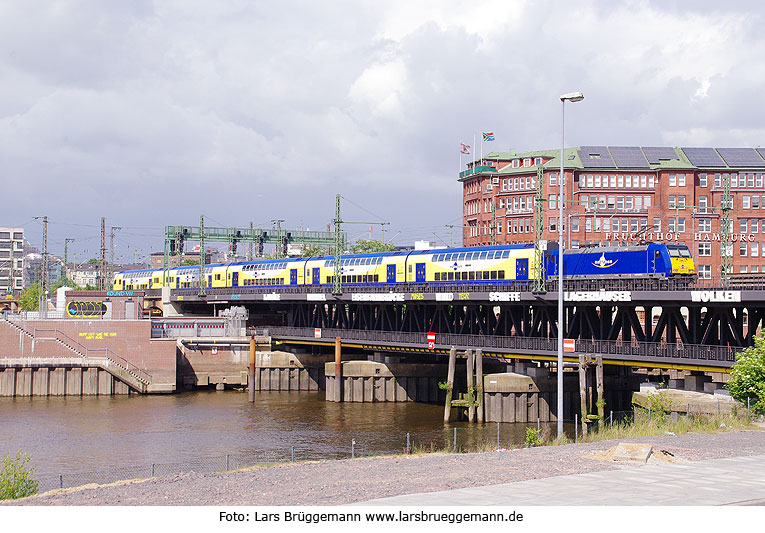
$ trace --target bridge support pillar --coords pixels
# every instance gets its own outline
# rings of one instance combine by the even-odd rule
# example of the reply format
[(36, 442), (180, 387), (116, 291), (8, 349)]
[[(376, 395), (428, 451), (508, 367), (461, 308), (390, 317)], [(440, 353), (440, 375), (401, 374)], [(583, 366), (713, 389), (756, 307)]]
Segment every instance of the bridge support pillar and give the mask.
[(483, 423), (484, 417), (484, 398), (483, 375), (483, 361), (482, 350), (478, 349), (475, 353), (476, 383), (476, 412), (478, 424)]
[(447, 385), (445, 405), (444, 416), (444, 423), (448, 423), (450, 419), (454, 381), (456, 362), (456, 348), (452, 346), (449, 353), (448, 371), (447, 378)]
[(582, 431), (583, 435), (587, 436), (587, 418), (588, 412), (587, 403), (587, 362), (584, 355), (579, 355), (579, 378), (580, 400), (580, 418), (582, 426)]
[(250, 403), (254, 403), (255, 379), (255, 363), (256, 341), (253, 335), (250, 340), (249, 347), (249, 368), (248, 391), (248, 398)]
[(596, 356), (596, 369), (597, 405), (598, 422), (599, 428), (602, 428), (605, 415), (604, 385), (604, 377), (603, 360), (602, 356)]
[(342, 402), (343, 400), (342, 396), (343, 388), (342, 368), (341, 351), (341, 338), (336, 336), (335, 343), (335, 378), (334, 382), (335, 386), (334, 397), (334, 402)]
[(474, 352), (468, 349), (465, 353), (466, 358), (467, 376), (468, 400), (468, 422), (472, 424), (475, 420), (475, 393), (476, 393), (474, 385)]

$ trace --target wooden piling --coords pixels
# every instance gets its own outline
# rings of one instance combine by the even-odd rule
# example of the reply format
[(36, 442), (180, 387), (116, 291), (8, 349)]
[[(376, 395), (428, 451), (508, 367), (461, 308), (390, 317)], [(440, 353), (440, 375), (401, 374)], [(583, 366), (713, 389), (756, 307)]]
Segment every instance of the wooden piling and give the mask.
[(484, 417), (484, 404), (483, 381), (482, 356), (482, 350), (478, 349), (475, 353), (476, 381), (476, 397), (477, 423), (483, 423)]
[(447, 385), (444, 416), (444, 423), (448, 423), (450, 419), (452, 398), (456, 363), (456, 348), (452, 347), (449, 353), (449, 357), (447, 381)]
[(586, 363), (584, 355), (579, 355), (579, 378), (580, 400), (580, 412), (581, 414), (580, 418), (582, 422), (583, 435), (587, 435), (587, 398), (586, 373)]
[(474, 377), (474, 355), (472, 350), (467, 350), (465, 353), (466, 358), (467, 374), (468, 404), (468, 422), (472, 424), (475, 420), (475, 400)]
[(343, 383), (341, 357), (341, 339), (338, 335), (335, 340), (335, 387), (334, 402), (342, 402)]
[(249, 402), (252, 403), (254, 402), (255, 382), (255, 361), (256, 345), (256, 341), (253, 335), (250, 340), (249, 347), (249, 368), (248, 391)]
[(596, 377), (597, 399), (596, 406), (597, 404), (598, 424), (599, 428), (602, 428), (604, 420), (605, 412), (604, 387), (603, 358), (599, 354), (596, 358)]

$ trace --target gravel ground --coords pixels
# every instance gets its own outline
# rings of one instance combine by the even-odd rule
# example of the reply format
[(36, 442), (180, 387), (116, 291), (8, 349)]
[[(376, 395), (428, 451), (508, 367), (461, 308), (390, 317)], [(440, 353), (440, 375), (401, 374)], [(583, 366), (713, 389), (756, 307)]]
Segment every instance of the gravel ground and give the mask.
[(323, 461), (282, 465), (218, 474), (187, 474), (100, 486), (90, 486), (51, 492), (25, 499), (6, 503), (16, 505), (243, 505), (339, 505), (398, 495), (504, 483), (555, 476), (634, 467), (615, 464), (589, 457), (596, 452), (605, 452), (620, 442), (645, 442), (653, 445), (655, 451), (666, 450), (682, 462), (727, 457), (765, 454), (765, 430), (706, 434), (667, 435), (591, 443), (472, 454), (429, 454), (417, 456), (397, 456)]

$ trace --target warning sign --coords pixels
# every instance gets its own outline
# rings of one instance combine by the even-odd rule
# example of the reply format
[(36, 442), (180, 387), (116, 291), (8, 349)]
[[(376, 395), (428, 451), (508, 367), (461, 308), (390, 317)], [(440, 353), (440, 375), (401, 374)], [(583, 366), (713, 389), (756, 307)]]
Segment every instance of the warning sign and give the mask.
[(575, 352), (575, 340), (573, 339), (564, 339), (564, 351), (567, 352)]
[(435, 345), (436, 334), (433, 332), (429, 332), (428, 331), (427, 336), (428, 349), (434, 349)]
[(322, 334), (321, 328), (315, 328), (314, 333), (315, 338), (321, 338)]
[(212, 349), (210, 350), (212, 355), (217, 355), (218, 353), (218, 347), (214, 346), (210, 348)]

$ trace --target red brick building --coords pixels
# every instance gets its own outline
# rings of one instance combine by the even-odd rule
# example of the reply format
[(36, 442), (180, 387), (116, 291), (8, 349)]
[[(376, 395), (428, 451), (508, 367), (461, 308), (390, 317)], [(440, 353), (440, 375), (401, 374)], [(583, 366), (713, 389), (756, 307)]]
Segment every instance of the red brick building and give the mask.
[[(732, 250), (728, 251), (734, 273), (765, 273), (765, 148), (716, 148), (627, 147), (584, 146), (564, 149), (564, 235), (569, 248), (593, 244), (612, 245), (636, 244), (642, 238), (652, 242), (684, 243), (689, 246), (703, 278), (719, 277), (721, 265), (721, 223), (724, 213), (721, 208), (726, 180), (730, 186), (732, 205), (729, 211)], [(463, 242), (465, 246), (487, 245), (494, 239), (497, 244), (535, 242), (535, 200), (538, 168), (542, 170), (543, 239), (557, 241), (560, 148), (522, 153), (508, 152), (488, 153), (482, 160), (471, 162), (458, 178), (463, 185)]]

